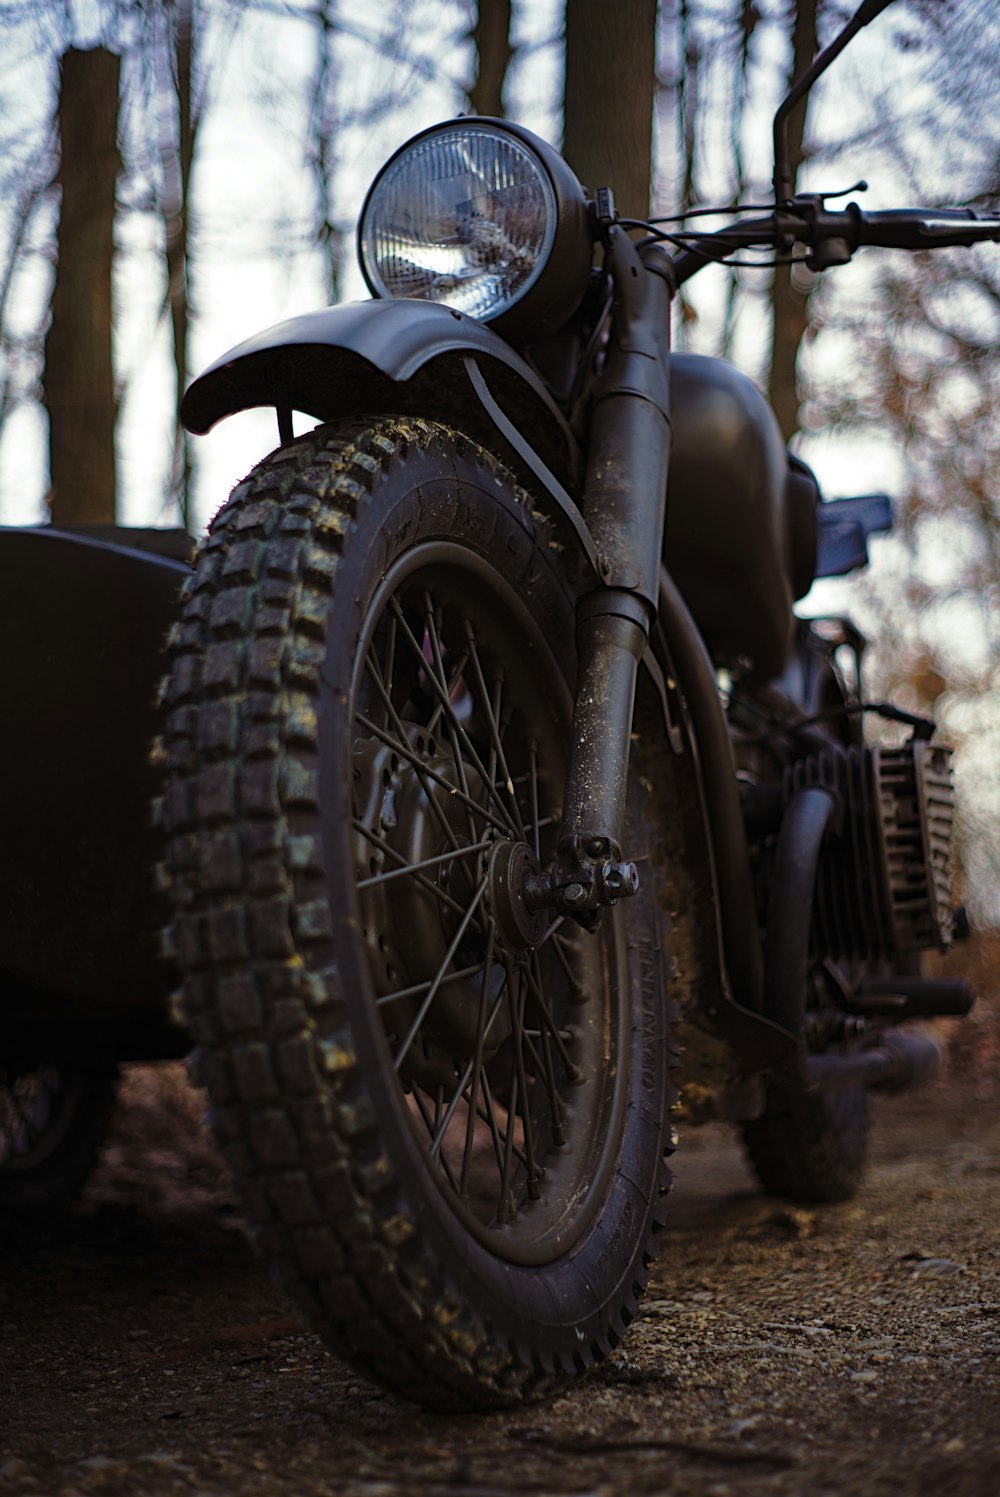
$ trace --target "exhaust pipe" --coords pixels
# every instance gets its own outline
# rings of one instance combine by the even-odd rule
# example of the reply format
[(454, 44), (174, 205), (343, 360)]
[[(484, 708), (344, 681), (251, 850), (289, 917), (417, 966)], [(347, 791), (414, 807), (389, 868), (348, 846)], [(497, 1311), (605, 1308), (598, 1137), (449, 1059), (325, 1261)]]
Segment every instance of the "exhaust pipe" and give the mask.
[(975, 996), (969, 982), (958, 979), (932, 979), (907, 976), (866, 978), (848, 1001), (849, 1012), (869, 1016), (885, 1015), (897, 1021), (941, 1017), (965, 1017), (972, 1008)]
[(893, 1095), (910, 1090), (934, 1079), (941, 1069), (942, 1053), (936, 1041), (926, 1034), (890, 1030), (881, 1035), (876, 1046), (850, 1053), (831, 1053), (808, 1057), (806, 1061), (806, 1080), (808, 1090), (816, 1092), (859, 1087), (876, 1089)]

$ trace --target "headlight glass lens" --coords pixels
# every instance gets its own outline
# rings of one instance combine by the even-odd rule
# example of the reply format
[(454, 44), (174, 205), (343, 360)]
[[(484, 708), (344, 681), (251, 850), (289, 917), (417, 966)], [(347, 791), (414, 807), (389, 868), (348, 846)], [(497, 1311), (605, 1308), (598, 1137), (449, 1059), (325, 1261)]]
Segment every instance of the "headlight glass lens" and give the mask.
[(553, 244), (557, 218), (555, 194), (542, 164), (518, 139), (490, 127), (464, 121), (418, 139), (392, 161), (370, 191), (359, 232), (362, 265), (373, 293), (388, 298), (411, 297), (443, 303), (482, 321), (494, 318), (518, 301), (539, 276)]

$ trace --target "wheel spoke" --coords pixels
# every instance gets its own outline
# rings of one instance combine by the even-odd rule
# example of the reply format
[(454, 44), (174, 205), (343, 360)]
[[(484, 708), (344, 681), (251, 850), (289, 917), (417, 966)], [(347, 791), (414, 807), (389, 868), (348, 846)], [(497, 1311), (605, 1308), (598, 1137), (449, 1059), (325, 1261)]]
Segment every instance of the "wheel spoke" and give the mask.
[(413, 767), (419, 778), (429, 801), (442, 827), (447, 833), (450, 841), (455, 848), (459, 847), (454, 830), (450, 827), (433, 797), (426, 782), (431, 781), (443, 787), (457, 802), (466, 806), (498, 830), (507, 835), (511, 834), (508, 822), (501, 822), (484, 807), (463, 792), (430, 766), (411, 748), (406, 740), (397, 740), (383, 730), (371, 719), (359, 712), (354, 719), (367, 733), (383, 742)]
[[(437, 675), (433, 678), (440, 689), (439, 707), (444, 700), (448, 702), (448, 710), (444, 714), (457, 775), (463, 796), (471, 800), (465, 762), (458, 730), (458, 720), (451, 703), (451, 697), (444, 665), (433, 600), (428, 592), (424, 595), (425, 625)], [(470, 839), (476, 839), (476, 830), (467, 810), (467, 822)]]
[[(496, 1214), (497, 1221), (501, 1223), (510, 1220), (513, 1212), (512, 1169), (515, 1160), (521, 1167), (526, 1165), (525, 1155), (514, 1142), (514, 1127), (510, 1120), (513, 1116), (513, 1096), (506, 1132), (499, 1124), (496, 1114), (496, 1105), (484, 1071), (483, 1078), (483, 1106), (476, 1109), (476, 1115), (489, 1129), (500, 1182)], [(505, 1190), (509, 1199), (508, 1208), (504, 1208)], [(510, 1176), (506, 1188), (503, 1180)]]
[(519, 835), (517, 828), (507, 808), (501, 800), (463, 726), (457, 717), (444, 688), (433, 671), (429, 670), (423, 650), (406, 622), (397, 599), (393, 598), (389, 604), (395, 611), (405, 638), (416, 656), (422, 661), (425, 671), (425, 678), (439, 700), (444, 711), (446, 719), (453, 728), (471, 765), (481, 776), (491, 795), (505, 819), (504, 830), (513, 835)]
[[(430, 1157), (435, 1158), (439, 1154), (450, 1124), (460, 1102), (465, 1099), (469, 1110), (469, 1116), (474, 1120), (474, 1092), (470, 1087), (470, 1082), (477, 1067), (477, 1058), (473, 1056), (462, 1075), (431, 1141)], [(501, 1011), (503, 995), (502, 990), (491, 1006), (488, 1020), (482, 1029), (483, 1041), (487, 1038), (497, 1015)], [(460, 1183), (464, 1190), (468, 1164), (467, 1153), (463, 1158), (462, 1173)], [(467, 1127), (466, 1148), (468, 1152), (469, 1131)], [(479, 1056), (479, 1069), (483, 1064)], [(485, 1004), (479, 1012), (485, 1012)]]
[[(429, 1116), (418, 1087), (414, 1087), (412, 1094), (422, 1120), (429, 1134), (433, 1137), (435, 1130), (435, 1124), (433, 1118)], [(458, 1193), (459, 1186), (446, 1159), (442, 1156), (439, 1161), (452, 1188)]]
[[(525, 1027), (523, 1031), (524, 1044), (533, 1064), (532, 1074), (538, 1086), (543, 1086), (549, 1094), (551, 1099), (551, 1093), (545, 1073), (544, 1042), (547, 1038), (547, 1031), (541, 1030), (533, 1030)], [(541, 1052), (538, 1045), (542, 1046)]]
[(476, 1112), (478, 1117), (487, 1124), (490, 1130), (498, 1170), (502, 1176), (503, 1165), (504, 1145), (505, 1141), (498, 1124), (486, 1072), (482, 1071), (481, 1086), (484, 1106), (480, 1109), (477, 1105)]
[[(475, 1047), (470, 1071), (463, 1085), (468, 1084), (470, 1089), (468, 1115), (461, 1173), (461, 1189), (466, 1192), (469, 1166), (471, 1161), (475, 1128), (476, 1098), (480, 1090), (486, 1034), (486, 1016), (487, 988), (493, 961), (496, 937), (496, 925), (494, 919), (490, 919), (488, 928), (487, 945), (480, 998)], [(493, 1009), (499, 1011), (503, 995), (502, 986)]]
[(541, 1039), (543, 1054), (543, 1068), (551, 1109), (551, 1119), (552, 1141), (557, 1147), (565, 1143), (565, 1134), (563, 1124), (562, 1104), (556, 1081), (553, 1061), (551, 1041), (547, 1030), (542, 1030)]
[[(429, 991), (433, 980), (429, 980), (376, 997), (377, 1007), (384, 1007), (392, 1003), (424, 995)], [(483, 963), (476, 963), (444, 976), (439, 987), (444, 987), (457, 981), (463, 981), (480, 974), (483, 970)]]
[[(417, 884), (427, 892), (433, 895), (460, 916), (465, 913), (463, 907), (435, 883), (422, 874), (413, 871), (413, 866), (388, 842), (358, 818), (352, 818), (353, 827), (385, 855), (394, 858), (401, 865), (401, 872), (410, 873)], [(448, 855), (454, 857), (461, 856), (463, 850), (459, 849)]]
[(355, 721), (372, 735), (392, 749), (413, 768), (435, 816), (449, 843), (457, 849), (458, 843), (454, 832), (432, 794), (427, 782), (428, 776), (441, 784), (452, 793), (458, 793), (455, 787), (429, 768), (411, 747), (404, 728), (386, 691), (379, 672), (370, 654), (366, 659), (366, 667), (390, 719), (390, 723), (396, 737), (392, 736), (359, 711), (355, 712)]
[[(423, 619), (426, 635), (426, 643), (421, 651), (425, 670), (434, 680), (438, 688), (437, 694), (439, 699), (449, 700), (447, 677), (443, 663), (435, 615), (435, 605), (430, 592), (425, 590), (422, 595)], [(431, 658), (427, 660), (426, 645), (430, 646)]]
[[(396, 620), (393, 615), (388, 621), (384, 671), (380, 667), (380, 673), (385, 689), (385, 698), (383, 705), (386, 715), (385, 728), (389, 727), (389, 706), (391, 699), (394, 679), (396, 633)], [(369, 652), (369, 662), (371, 659), (371, 652)]]
[[(565, 1142), (562, 1120), (563, 1109), (556, 1079), (550, 1031), (544, 1024), (537, 1030), (525, 1029), (525, 1040), (534, 1059), (536, 1076), (543, 1076), (550, 1102), (553, 1143), (558, 1144)], [(536, 952), (531, 953), (532, 975), (532, 996), (536, 992), (540, 981)], [(541, 1056), (535, 1044), (536, 1038), (541, 1046)]]
[(547, 1004), (542, 994), (540, 984), (532, 971), (528, 970), (526, 974), (527, 981), (536, 1004), (543, 1027), (549, 1032), (566, 1067), (568, 1080), (577, 1080), (580, 1075), (579, 1070), (570, 1057), (562, 1034), (555, 1024)]
[(536, 858), (540, 860), (540, 837), (537, 764), (537, 741), (532, 737), (529, 741), (529, 792), (534, 851)]
[[(520, 840), (524, 840), (524, 828), (503, 746), (499, 715), (499, 679), (495, 683), (497, 694), (497, 710), (495, 711), (486, 686), (484, 675), (476, 647), (474, 633), (470, 622), (466, 619), (465, 624), (469, 654), (481, 699), (486, 711), (490, 735), (491, 755), (495, 754), (500, 767), (506, 789), (510, 799), (516, 824), (516, 834)], [(490, 783), (495, 778), (491, 772)]]
[[(524, 1168), (528, 1165), (524, 1151), (514, 1141), (515, 1127), (511, 1120), (515, 1118), (514, 1108), (516, 1096), (516, 1081), (513, 1086), (508, 1117), (508, 1125), (506, 1131), (496, 1121), (496, 1112), (495, 1103), (490, 1092), (490, 1106), (496, 1126), (496, 1134), (505, 1156), (509, 1144), (511, 1151), (511, 1159)], [(485, 1122), (488, 1116), (485, 1108), (478, 1111), (478, 1116)], [(484, 1100), (486, 1095), (485, 1078), (484, 1073)]]
[(564, 948), (564, 938), (558, 934), (559, 928), (564, 922), (564, 917), (560, 916), (548, 929), (540, 942), (536, 951), (547, 943), (553, 952), (563, 971), (569, 984), (568, 995), (571, 1002), (579, 1001), (584, 996), (584, 990), (566, 955)]
[(410, 874), (414, 874), (447, 863), (453, 863), (461, 858), (479, 853), (493, 845), (493, 839), (486, 839), (456, 851), (450, 851), (413, 863), (406, 863), (387, 872), (382, 872), (359, 881), (355, 887), (360, 891), (396, 880)]
[(398, 1072), (433, 1003), (466, 930), (481, 902), (488, 883), (488, 878), (484, 876), (458, 927), (428, 992), (415, 1017), (399, 1051), (394, 1060), (394, 1067)]
[[(448, 683), (447, 694), (449, 702), (464, 675), (467, 663), (467, 654), (462, 654), (454, 670)], [(444, 715), (444, 708), (439, 700), (428, 722), (427, 727), (428, 733), (433, 734), (437, 732), (439, 724)]]

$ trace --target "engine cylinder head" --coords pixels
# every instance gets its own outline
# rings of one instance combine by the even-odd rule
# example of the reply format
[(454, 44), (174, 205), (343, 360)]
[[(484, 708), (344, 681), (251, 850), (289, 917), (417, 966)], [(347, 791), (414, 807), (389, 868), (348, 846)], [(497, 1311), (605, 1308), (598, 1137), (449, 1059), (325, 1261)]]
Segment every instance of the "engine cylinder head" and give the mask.
[(825, 842), (817, 877), (811, 944), (814, 957), (845, 961), (875, 957), (897, 960), (911, 952), (949, 946), (954, 933), (950, 895), (950, 859), (954, 806), (950, 748), (915, 740), (900, 748), (858, 747), (819, 753), (796, 762), (785, 774), (786, 800), (802, 788), (816, 786), (830, 791), (837, 797), (839, 813)]

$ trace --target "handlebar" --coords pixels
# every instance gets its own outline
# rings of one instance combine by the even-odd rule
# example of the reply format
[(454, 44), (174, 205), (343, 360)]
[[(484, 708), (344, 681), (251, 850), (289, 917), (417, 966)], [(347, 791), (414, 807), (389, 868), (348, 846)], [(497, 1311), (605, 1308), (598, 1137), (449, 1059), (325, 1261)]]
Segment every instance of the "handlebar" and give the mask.
[(864, 211), (853, 202), (842, 209), (829, 209), (823, 196), (802, 194), (765, 217), (742, 220), (726, 228), (699, 237), (695, 245), (670, 257), (674, 278), (679, 286), (708, 263), (722, 263), (741, 249), (764, 246), (786, 253), (797, 243), (805, 244), (812, 250), (805, 263), (816, 270), (847, 263), (860, 247), (896, 248), (914, 251), (1000, 241), (1000, 218), (981, 217), (970, 209), (911, 209)]
[(915, 250), (949, 246), (967, 246), (979, 242), (1000, 240), (1000, 219), (981, 218), (973, 209), (905, 209), (868, 212), (857, 211), (860, 222), (859, 245), (866, 245)]

